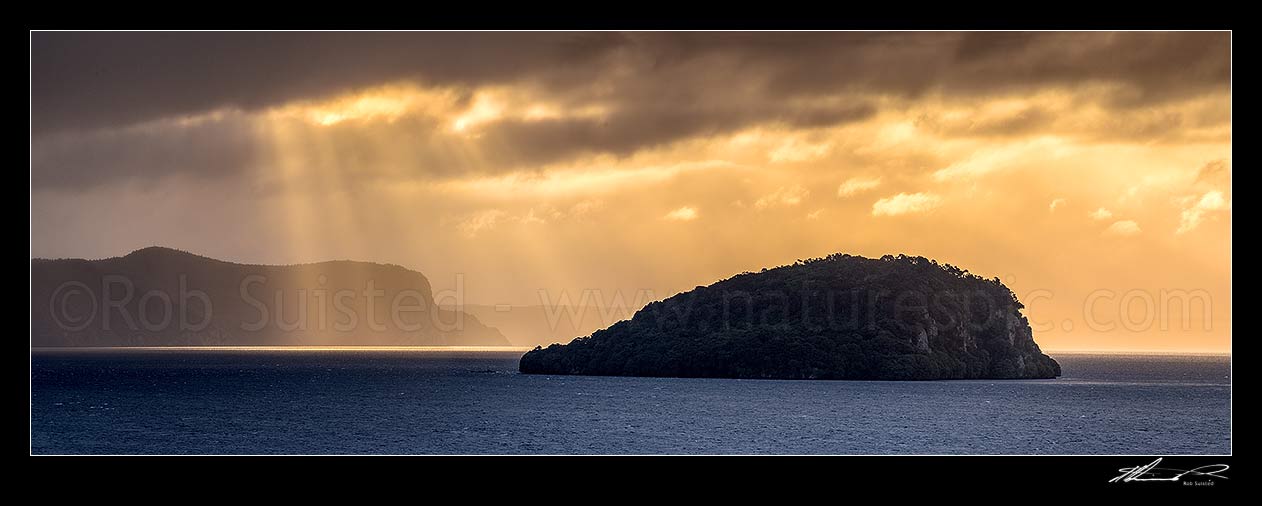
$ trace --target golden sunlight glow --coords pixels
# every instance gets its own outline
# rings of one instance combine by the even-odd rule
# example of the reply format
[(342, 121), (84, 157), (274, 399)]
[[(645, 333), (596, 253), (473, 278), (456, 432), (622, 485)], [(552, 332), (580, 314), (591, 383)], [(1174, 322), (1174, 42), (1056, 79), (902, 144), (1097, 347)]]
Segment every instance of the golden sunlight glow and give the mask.
[(678, 221), (691, 221), (697, 219), (699, 215), (695, 208), (689, 206), (685, 206), (668, 212), (664, 217), (664, 219)]
[(279, 117), (301, 117), (314, 124), (322, 126), (331, 126), (347, 121), (377, 121), (392, 122), (405, 115), (418, 113), (443, 114), (453, 109), (459, 97), (454, 90), (442, 89), (424, 89), (412, 86), (395, 85), (376, 88), (359, 93), (341, 96), (320, 102), (289, 105), (272, 111), (273, 115)]
[[(502, 176), (463, 179), (435, 185), (421, 183), (420, 187), (436, 187), (444, 191), (473, 195), (500, 200), (511, 200), (529, 197), (540, 198), (582, 196), (621, 191), (667, 181), (683, 173), (724, 169), (740, 169), (738, 165), (722, 160), (703, 160), (703, 161), (680, 164), (598, 168), (599, 166), (584, 170), (574, 168), (558, 169), (541, 174), (530, 174), (514, 173)], [(612, 165), (622, 165), (615, 162), (605, 162)], [(399, 185), (398, 189), (404, 189), (409, 187)]]
[[(925, 255), (988, 276), (1002, 276), (1020, 297), (1051, 293), (1026, 305), (1038, 341), (1049, 349), (1227, 349), (1230, 332), (1231, 129), (1229, 95), (1199, 96), (1146, 108), (1108, 109), (1105, 89), (1052, 89), (1026, 95), (871, 97), (878, 112), (861, 120), (801, 128), (765, 123), (709, 129), (681, 138), (628, 143), (625, 153), (582, 148), (540, 163), (529, 157), (534, 145), (504, 145), (503, 136), (484, 136), (507, 121), (541, 122), (603, 117), (616, 111), (595, 99), (563, 101), (530, 87), (433, 88), (395, 84), (319, 101), (296, 102), (257, 113), (227, 111), (144, 126), (151, 129), (194, 128), (229, 120), (254, 123), (262, 154), (250, 183), (263, 196), (258, 213), (281, 221), (269, 234), (281, 234), (267, 251), (278, 263), (338, 258), (390, 261), (421, 270), (440, 290), (459, 275), (477, 302), (536, 304), (539, 290), (599, 290), (608, 295), (650, 288), (659, 298), (741, 272), (839, 252), (878, 257), (885, 254)], [(1108, 313), (1111, 306), (1083, 307), (1088, 295), (1102, 289), (1159, 295), (1169, 286), (1211, 293), (1216, 308), (1210, 317), (1176, 321), (1172, 328), (1092, 330), (1083, 314)]]
[[(376, 87), (319, 101), (295, 103), (268, 110), (268, 117), (278, 120), (297, 118), (318, 126), (333, 126), (350, 121), (392, 123), (406, 116), (429, 119), (448, 125), (452, 133), (467, 134), (478, 126), (504, 119), (516, 119), (526, 121), (556, 120), (570, 118), (599, 118), (609, 113), (608, 107), (598, 103), (590, 103), (567, 107), (538, 98), (533, 91), (508, 88), (484, 88), (472, 91), (453, 88), (426, 88), (408, 84), (396, 84)], [(188, 123), (204, 121), (203, 116), (182, 120)]]
[(504, 114), (505, 108), (498, 97), (490, 93), (480, 93), (475, 98), (471, 106), (451, 121), (453, 131), (461, 132), (471, 127), (500, 118)]

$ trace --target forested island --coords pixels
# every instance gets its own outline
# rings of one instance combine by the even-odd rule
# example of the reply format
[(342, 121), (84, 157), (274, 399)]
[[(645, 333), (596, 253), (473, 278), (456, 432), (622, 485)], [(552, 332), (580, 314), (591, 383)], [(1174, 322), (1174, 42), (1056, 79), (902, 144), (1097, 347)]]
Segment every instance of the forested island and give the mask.
[(647, 305), (630, 319), (564, 344), (538, 347), (522, 356), (519, 367), (521, 373), (540, 374), (793, 379), (909, 380), (1053, 378), (1060, 375), (1060, 364), (1040, 351), (1017, 296), (997, 278), (989, 279), (920, 256), (888, 255), (878, 259), (836, 254), (752, 273), (748, 272)]

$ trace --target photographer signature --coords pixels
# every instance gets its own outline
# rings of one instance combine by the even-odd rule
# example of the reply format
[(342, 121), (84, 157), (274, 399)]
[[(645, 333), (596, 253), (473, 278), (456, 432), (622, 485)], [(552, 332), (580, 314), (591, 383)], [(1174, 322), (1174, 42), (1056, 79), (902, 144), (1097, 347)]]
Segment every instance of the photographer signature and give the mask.
[(1109, 483), (1143, 481), (1175, 482), (1180, 481), (1186, 476), (1193, 478), (1203, 477), (1208, 478), (1217, 478), (1228, 479), (1220, 474), (1230, 468), (1225, 464), (1211, 464), (1187, 470), (1157, 467), (1163, 458), (1158, 458), (1152, 463), (1142, 466), (1123, 468), (1119, 469), (1122, 474), (1110, 480)]

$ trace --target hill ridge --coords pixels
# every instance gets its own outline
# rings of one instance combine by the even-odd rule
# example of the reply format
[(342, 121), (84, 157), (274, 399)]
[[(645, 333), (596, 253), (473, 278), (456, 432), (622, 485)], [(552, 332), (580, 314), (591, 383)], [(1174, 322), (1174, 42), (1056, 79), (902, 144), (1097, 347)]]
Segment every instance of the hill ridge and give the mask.
[(802, 379), (896, 379), (1049, 378), (1059, 375), (1059, 364), (1038, 349), (1019, 299), (997, 278), (987, 279), (960, 268), (918, 256), (888, 255), (875, 259), (839, 253), (754, 272), (744, 272), (647, 305), (631, 318), (565, 344), (537, 348), (523, 356), (518, 369), (525, 373)]

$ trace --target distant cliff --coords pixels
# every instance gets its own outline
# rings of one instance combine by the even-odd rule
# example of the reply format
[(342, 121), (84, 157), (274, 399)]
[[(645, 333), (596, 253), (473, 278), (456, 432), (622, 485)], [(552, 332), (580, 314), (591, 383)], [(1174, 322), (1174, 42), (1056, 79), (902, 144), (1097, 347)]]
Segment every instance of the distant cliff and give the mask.
[(485, 326), (473, 316), (437, 306), (428, 280), (421, 274), (399, 266), (349, 261), (335, 261), (289, 266), (248, 265), (225, 262), (167, 248), (151, 247), (121, 257), (98, 260), (31, 260), (32, 308), (32, 347), (103, 346), (298, 345), (325, 346), (366, 345), (510, 345), (497, 329)]
[(746, 273), (647, 305), (632, 318), (563, 345), (536, 348), (522, 357), (519, 367), (522, 373), (737, 378), (916, 380), (983, 378), (1052, 378), (1060, 375), (1060, 365), (1039, 350), (1016, 295), (997, 279), (989, 280), (954, 267), (920, 257), (888, 256), (877, 259), (838, 254), (754, 273)]

